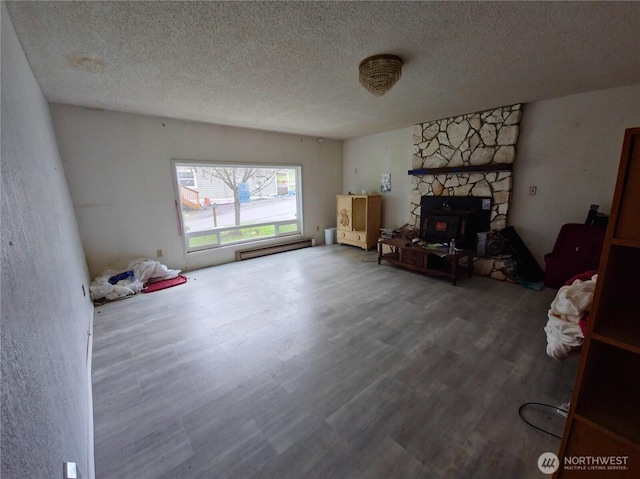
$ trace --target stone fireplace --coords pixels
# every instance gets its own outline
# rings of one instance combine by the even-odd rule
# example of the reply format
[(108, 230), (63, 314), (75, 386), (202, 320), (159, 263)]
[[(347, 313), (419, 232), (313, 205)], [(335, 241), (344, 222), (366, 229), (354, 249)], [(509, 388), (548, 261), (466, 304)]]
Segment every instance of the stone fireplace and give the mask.
[[(509, 207), (512, 192), (513, 164), (516, 158), (516, 147), (522, 113), (521, 103), (485, 111), (419, 124), (414, 127), (414, 153), (410, 173), (412, 177), (411, 220), (414, 227), (419, 228), (422, 198), (426, 196), (443, 197), (490, 197), (492, 201), (489, 222), (490, 230), (501, 230), (507, 226)], [(476, 273), (500, 279), (507, 279), (507, 273), (513, 266), (508, 260), (477, 258), (475, 266)]]

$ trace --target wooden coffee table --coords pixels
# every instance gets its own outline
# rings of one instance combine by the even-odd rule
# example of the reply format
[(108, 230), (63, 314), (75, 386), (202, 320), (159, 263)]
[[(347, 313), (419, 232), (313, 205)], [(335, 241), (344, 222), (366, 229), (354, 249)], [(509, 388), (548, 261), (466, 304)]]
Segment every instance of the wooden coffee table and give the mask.
[[(468, 249), (457, 250), (451, 254), (447, 248), (415, 246), (410, 240), (398, 238), (391, 239), (379, 239), (378, 244), (378, 265), (383, 260), (400, 267), (430, 275), (446, 276), (450, 278), (455, 287), (459, 270), (466, 270), (470, 278), (473, 273), (473, 262), (474, 250)], [(466, 265), (460, 265), (460, 260), (467, 258)], [(382, 252), (385, 245), (389, 247), (389, 252)]]

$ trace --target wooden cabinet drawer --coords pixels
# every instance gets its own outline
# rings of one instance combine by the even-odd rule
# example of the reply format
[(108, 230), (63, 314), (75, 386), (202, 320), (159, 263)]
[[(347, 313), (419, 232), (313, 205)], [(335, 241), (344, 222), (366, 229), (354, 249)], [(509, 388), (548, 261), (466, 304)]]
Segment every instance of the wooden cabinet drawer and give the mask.
[(349, 241), (356, 242), (366, 242), (367, 237), (366, 233), (338, 230), (337, 233), (337, 237), (339, 240), (342, 239)]
[(403, 248), (403, 256), (405, 257), (412, 258), (421, 259), (424, 257), (425, 253), (419, 249), (417, 248)]
[(401, 254), (401, 262), (407, 264), (420, 267), (426, 267), (426, 263), (425, 259), (427, 255), (426, 253), (418, 249), (408, 248), (403, 248)]

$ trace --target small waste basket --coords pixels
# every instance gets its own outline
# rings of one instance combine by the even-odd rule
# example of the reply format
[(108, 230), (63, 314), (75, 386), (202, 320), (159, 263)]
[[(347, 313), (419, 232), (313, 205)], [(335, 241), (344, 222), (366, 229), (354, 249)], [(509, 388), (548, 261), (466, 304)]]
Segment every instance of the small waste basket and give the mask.
[(325, 229), (325, 244), (328, 245), (334, 244), (336, 241), (336, 232), (337, 228), (329, 228)]

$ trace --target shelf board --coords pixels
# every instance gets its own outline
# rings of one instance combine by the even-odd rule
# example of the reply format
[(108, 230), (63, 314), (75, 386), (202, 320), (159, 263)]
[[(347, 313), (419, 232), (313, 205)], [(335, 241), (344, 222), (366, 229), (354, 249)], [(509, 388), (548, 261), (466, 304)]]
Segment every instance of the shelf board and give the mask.
[[(566, 448), (560, 448), (561, 465), (559, 470), (554, 474), (554, 479), (581, 479), (588, 478), (626, 479), (640, 477), (640, 463), (637, 459), (639, 450), (639, 446), (613, 433), (590, 420), (579, 415), (573, 415), (569, 421), (570, 427)], [(624, 458), (621, 463), (611, 462), (612, 470), (604, 464), (598, 464), (581, 466), (572, 461), (566, 462), (567, 458), (576, 458), (584, 460), (585, 455), (592, 458)]]
[(593, 306), (589, 321), (593, 321), (592, 334), (598, 340), (626, 350), (636, 354), (640, 354), (640, 319), (637, 312), (640, 305), (638, 298), (636, 272), (640, 264), (640, 248), (630, 248), (626, 246), (611, 246), (605, 267), (598, 280), (602, 282), (597, 300)]
[(611, 245), (620, 246), (630, 247), (635, 248), (640, 248), (640, 240), (629, 239), (621, 238), (612, 238), (611, 241)]
[(637, 443), (629, 439), (614, 432), (607, 428), (602, 426), (596, 422), (580, 414), (574, 414), (573, 419), (582, 423), (597, 431), (599, 433), (609, 437), (620, 443), (627, 447), (633, 448), (640, 451), (640, 444)]
[(632, 352), (596, 340), (592, 337), (588, 347), (589, 354), (585, 362), (582, 384), (576, 403), (574, 414), (586, 418), (599, 426), (629, 441), (636, 443), (640, 441), (640, 426), (638, 420), (638, 405), (640, 401), (640, 378), (637, 373), (640, 368), (640, 357)]
[(453, 173), (474, 173), (481, 172), (504, 171), (513, 171), (513, 164), (490, 164), (488, 165), (475, 165), (455, 167), (448, 167), (424, 169), (419, 169), (409, 170), (408, 174), (413, 176), (430, 175)]
[(605, 324), (599, 324), (595, 327), (591, 337), (592, 339), (626, 350), (635, 354), (640, 354), (640, 341), (637, 330), (640, 329), (640, 326), (636, 325), (633, 327), (629, 325), (621, 327), (624, 323), (621, 323), (614, 326)]

